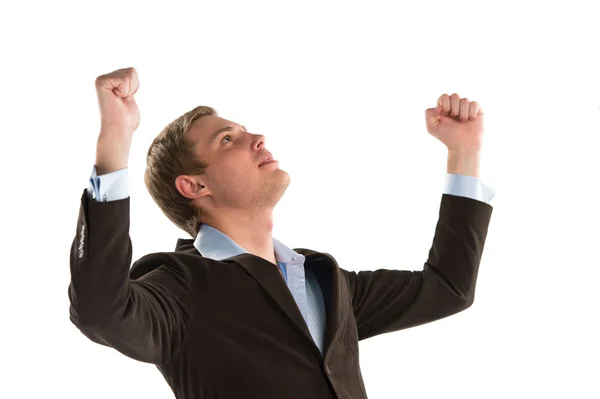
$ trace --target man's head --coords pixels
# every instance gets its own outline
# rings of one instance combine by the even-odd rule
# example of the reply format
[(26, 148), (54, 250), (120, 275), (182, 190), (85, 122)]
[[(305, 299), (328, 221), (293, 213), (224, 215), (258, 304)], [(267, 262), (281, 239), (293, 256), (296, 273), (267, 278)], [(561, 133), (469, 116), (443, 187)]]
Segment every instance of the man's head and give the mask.
[(238, 217), (250, 217), (272, 211), (290, 183), (289, 175), (278, 167), (278, 162), (259, 166), (264, 158), (271, 155), (266, 149), (264, 136), (247, 132), (243, 126), (220, 117), (212, 107), (199, 106), (181, 116), (169, 124), (154, 140), (148, 151), (145, 183), (151, 195), (160, 208), (171, 221), (194, 237), (197, 233), (201, 223), (213, 223), (221, 218)]

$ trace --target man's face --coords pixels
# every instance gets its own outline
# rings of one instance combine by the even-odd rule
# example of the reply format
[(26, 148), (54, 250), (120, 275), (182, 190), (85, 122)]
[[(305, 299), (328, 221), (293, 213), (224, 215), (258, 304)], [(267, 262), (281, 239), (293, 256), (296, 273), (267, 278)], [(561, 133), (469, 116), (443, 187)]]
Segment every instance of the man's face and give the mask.
[[(207, 188), (211, 195), (210, 207), (219, 208), (252, 209), (274, 207), (285, 191), (290, 182), (288, 173), (280, 169), (277, 162), (266, 164), (259, 167), (264, 158), (271, 155), (265, 147), (265, 140), (264, 136), (247, 132), (245, 127), (217, 116), (206, 116), (194, 122), (188, 134), (188, 139), (195, 144), (196, 155), (209, 164), (205, 174), (199, 177)], [(277, 159), (274, 153), (271, 158)]]

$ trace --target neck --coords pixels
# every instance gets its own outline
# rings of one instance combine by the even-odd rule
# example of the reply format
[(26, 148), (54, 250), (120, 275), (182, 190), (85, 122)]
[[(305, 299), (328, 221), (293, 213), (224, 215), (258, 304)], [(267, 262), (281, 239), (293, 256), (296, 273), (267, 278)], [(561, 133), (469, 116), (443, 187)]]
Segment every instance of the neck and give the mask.
[(206, 223), (222, 232), (251, 254), (258, 256), (276, 265), (276, 260), (274, 252), (272, 233), (273, 224), (272, 209), (263, 211), (254, 210), (251, 212), (229, 211), (226, 215), (222, 212), (219, 213), (220, 218), (213, 218), (207, 217)]

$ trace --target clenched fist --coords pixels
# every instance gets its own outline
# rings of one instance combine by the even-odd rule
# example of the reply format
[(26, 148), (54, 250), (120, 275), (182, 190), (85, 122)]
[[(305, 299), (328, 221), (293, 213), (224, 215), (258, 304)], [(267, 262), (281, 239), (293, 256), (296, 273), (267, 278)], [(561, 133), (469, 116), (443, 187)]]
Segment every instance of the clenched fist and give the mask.
[(431, 108), (426, 110), (426, 123), (427, 131), (446, 145), (450, 151), (480, 151), (482, 143), (484, 127), (483, 126), (484, 113), (480, 105), (475, 101), (470, 101), (466, 98), (461, 99), (459, 95), (455, 93), (450, 96), (444, 94), (438, 98), (437, 108)]
[(134, 68), (127, 68), (117, 70), (107, 74), (99, 76), (96, 80), (96, 87), (101, 116), (101, 131), (112, 131), (124, 134), (133, 134), (139, 125), (140, 121), (140, 113), (134, 97), (139, 87), (139, 83), (137, 72)]
[(135, 100), (135, 95), (139, 87), (139, 82), (136, 70), (131, 68), (117, 70), (107, 74), (99, 76), (96, 80), (96, 88), (101, 116), (101, 128), (96, 151), (96, 167), (98, 175), (109, 173), (126, 168), (133, 134), (140, 124), (140, 112)]

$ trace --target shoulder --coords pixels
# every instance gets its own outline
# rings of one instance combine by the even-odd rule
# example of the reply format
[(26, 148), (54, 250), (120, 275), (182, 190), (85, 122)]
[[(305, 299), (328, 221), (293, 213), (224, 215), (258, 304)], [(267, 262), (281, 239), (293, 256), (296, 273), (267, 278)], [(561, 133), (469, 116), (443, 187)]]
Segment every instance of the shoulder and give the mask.
[(195, 254), (187, 251), (175, 251), (171, 252), (159, 252), (147, 254), (134, 262), (130, 269), (129, 275), (132, 280), (136, 280), (158, 269), (178, 275), (180, 277), (184, 278), (188, 275), (187, 271), (192, 265), (197, 268), (208, 263), (208, 259), (204, 258), (197, 251)]

